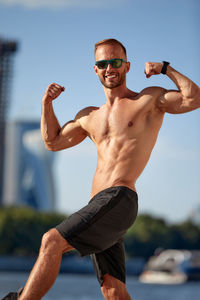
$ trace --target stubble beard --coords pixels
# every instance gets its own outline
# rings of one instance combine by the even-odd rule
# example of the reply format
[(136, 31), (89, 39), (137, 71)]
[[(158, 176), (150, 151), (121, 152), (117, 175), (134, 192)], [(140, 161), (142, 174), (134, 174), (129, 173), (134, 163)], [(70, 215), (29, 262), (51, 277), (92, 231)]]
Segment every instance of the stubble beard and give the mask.
[(118, 82), (113, 82), (107, 83), (103, 76), (101, 77), (99, 77), (101, 82), (103, 86), (109, 89), (111, 89), (121, 86), (124, 82), (126, 78), (126, 72), (124, 69), (124, 71), (119, 78)]

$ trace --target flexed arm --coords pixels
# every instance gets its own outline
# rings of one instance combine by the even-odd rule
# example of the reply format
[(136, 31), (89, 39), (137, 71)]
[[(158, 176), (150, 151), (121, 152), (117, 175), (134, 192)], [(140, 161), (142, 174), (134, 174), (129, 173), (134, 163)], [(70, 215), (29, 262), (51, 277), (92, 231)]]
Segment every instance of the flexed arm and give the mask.
[[(177, 85), (178, 91), (172, 90), (168, 90), (162, 89), (161, 93), (158, 99), (157, 104), (158, 108), (164, 112), (175, 114), (184, 113), (194, 110), (200, 107), (200, 88), (191, 80), (171, 67), (172, 66), (168, 66), (166, 71), (166, 75)], [(152, 75), (156, 75), (160, 74), (162, 69), (163, 65), (162, 63), (146, 63), (145, 68), (146, 77), (148, 78), (152, 76)]]
[(57, 98), (65, 89), (61, 86), (57, 84), (53, 83), (48, 86), (42, 99), (42, 105), (41, 128), (41, 132), (44, 143), (47, 149), (53, 151), (57, 151), (71, 147), (76, 145), (85, 139), (87, 135), (86, 131), (81, 127), (79, 120), (83, 115), (82, 111), (77, 114), (74, 120), (68, 122), (61, 128), (57, 119), (54, 113), (52, 104), (53, 100)]

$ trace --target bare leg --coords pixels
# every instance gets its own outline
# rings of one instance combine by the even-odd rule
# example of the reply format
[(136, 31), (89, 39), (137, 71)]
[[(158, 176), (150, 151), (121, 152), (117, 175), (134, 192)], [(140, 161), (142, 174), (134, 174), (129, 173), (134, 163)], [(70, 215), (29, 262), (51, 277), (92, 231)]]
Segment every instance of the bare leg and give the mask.
[(102, 293), (105, 299), (108, 300), (131, 300), (131, 298), (126, 289), (126, 285), (122, 282), (119, 280), (108, 274), (105, 274), (103, 280), (103, 284), (101, 288)]
[(47, 292), (51, 287), (55, 281), (57, 277), (59, 271), (63, 253), (72, 250), (73, 248), (59, 233), (56, 229), (52, 229), (44, 235), (42, 241), (39, 256), (31, 272), (22, 294), (19, 298), (21, 300), (40, 300)]

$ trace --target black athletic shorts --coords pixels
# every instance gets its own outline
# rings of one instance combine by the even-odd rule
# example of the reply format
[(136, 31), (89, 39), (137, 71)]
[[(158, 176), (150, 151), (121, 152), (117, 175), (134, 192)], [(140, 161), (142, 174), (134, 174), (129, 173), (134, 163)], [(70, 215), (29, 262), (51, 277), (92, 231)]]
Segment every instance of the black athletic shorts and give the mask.
[(137, 193), (130, 189), (124, 186), (116, 186), (103, 190), (94, 196), (87, 205), (69, 217), (59, 225), (56, 227), (60, 234), (79, 252), (81, 256), (91, 255), (95, 271), (101, 286), (103, 282), (103, 275), (108, 274), (124, 282), (125, 282), (125, 255), (123, 237), (127, 230), (134, 222), (136, 218), (138, 209), (138, 200)]

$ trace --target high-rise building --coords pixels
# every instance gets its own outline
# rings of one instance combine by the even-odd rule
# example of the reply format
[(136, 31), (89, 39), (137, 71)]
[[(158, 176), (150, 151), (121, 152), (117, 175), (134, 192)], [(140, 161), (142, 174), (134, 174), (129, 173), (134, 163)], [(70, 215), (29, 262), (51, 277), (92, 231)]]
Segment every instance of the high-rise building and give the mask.
[(5, 151), (4, 147), (5, 143), (5, 139), (6, 115), (8, 107), (9, 101), (11, 83), (12, 75), (12, 62), (13, 54), (16, 52), (17, 48), (17, 43), (13, 41), (10, 41), (4, 40), (0, 38), (0, 206), (2, 203), (3, 185), (4, 163), (4, 157)]
[(40, 130), (40, 121), (16, 121), (8, 123), (6, 132), (5, 157), (5, 172), (3, 204), (7, 206), (13, 205), (22, 206), (30, 206), (38, 210), (49, 211), (53, 210), (55, 205), (55, 194), (53, 174), (53, 159), (56, 153), (47, 151), (42, 140)]

